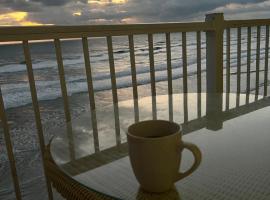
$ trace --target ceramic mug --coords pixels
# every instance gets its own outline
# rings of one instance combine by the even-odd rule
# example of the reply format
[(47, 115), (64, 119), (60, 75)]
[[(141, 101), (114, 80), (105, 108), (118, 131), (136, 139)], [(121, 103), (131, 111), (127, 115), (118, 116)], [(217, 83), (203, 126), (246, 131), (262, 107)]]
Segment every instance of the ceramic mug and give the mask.
[[(136, 178), (140, 184), (142, 189), (148, 192), (156, 192), (158, 193), (167, 191), (171, 189), (175, 182), (191, 174), (199, 165), (201, 161), (201, 153), (199, 149), (196, 145), (182, 141), (180, 125), (173, 122), (161, 120), (151, 120), (147, 121), (142, 121), (129, 126), (127, 134), (130, 162)], [(190, 169), (183, 173), (179, 172), (182, 151), (185, 147), (193, 153), (195, 160)]]

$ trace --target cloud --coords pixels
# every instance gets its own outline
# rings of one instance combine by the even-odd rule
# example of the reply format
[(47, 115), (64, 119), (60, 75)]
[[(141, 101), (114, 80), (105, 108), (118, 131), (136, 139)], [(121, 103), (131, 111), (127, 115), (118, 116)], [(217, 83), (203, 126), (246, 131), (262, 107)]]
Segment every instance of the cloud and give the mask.
[(9, 11), (18, 11), (29, 12), (40, 11), (42, 8), (40, 4), (39, 3), (29, 2), (25, 0), (0, 0), (0, 9), (1, 13)]
[(232, 19), (236, 18), (238, 19), (257, 18), (270, 18), (270, 12), (269, 14), (270, 6), (270, 0), (261, 2), (253, 3), (248, 3), (244, 4), (234, 3), (230, 3), (220, 7), (214, 8), (216, 9), (211, 10), (211, 12), (223, 12), (227, 19)]
[(86, 3), (89, 1), (85, 0), (30, 0), (27, 2), (34, 2), (39, 3), (46, 6), (60, 6), (68, 4), (66, 3), (75, 2), (79, 2)]
[(9, 26), (10, 24), (18, 26), (35, 26), (44, 25), (33, 21), (30, 21), (26, 18), (28, 17), (28, 13), (26, 12), (11, 12), (4, 14), (0, 14), (0, 24), (3, 26)]
[(150, 22), (187, 21), (198, 20), (203, 21), (205, 13), (214, 12), (225, 12), (225, 17), (232, 18), (242, 18), (246, 17), (250, 18), (257, 17), (270, 18), (270, 13), (267, 14), (267, 9), (270, 9), (269, 1), (251, 0), (196, 0), (0, 0), (0, 12), (4, 13), (13, 12), (28, 12), (27, 16), (28, 20), (43, 24), (77, 24), (95, 24), (118, 23), (129, 23)]

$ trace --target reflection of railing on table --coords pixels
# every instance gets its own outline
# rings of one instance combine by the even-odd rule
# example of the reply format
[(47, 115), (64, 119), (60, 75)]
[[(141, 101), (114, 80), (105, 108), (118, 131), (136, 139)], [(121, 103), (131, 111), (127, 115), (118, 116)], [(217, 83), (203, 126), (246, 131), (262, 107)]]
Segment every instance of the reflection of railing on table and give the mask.
[[(181, 123), (182, 129), (182, 133), (185, 135), (200, 129), (205, 128), (212, 130), (217, 130), (222, 128), (223, 122), (230, 120), (254, 111), (265, 107), (270, 106), (270, 98), (268, 97), (252, 102), (248, 103), (228, 109), (222, 110), (223, 104), (223, 94), (206, 94), (206, 111), (206, 115), (189, 121)], [(79, 174), (98, 167), (105, 164), (121, 158), (126, 156), (127, 148), (127, 143), (122, 143), (99, 152), (79, 158), (75, 159), (70, 156), (70, 161), (62, 165), (61, 168), (73, 175)], [(97, 155), (98, 156), (100, 163), (92, 162)], [(168, 117), (173, 116), (173, 112), (168, 112)], [(74, 151), (73, 147), (69, 145), (70, 152)], [(172, 107), (172, 103), (170, 100), (168, 107)], [(168, 98), (172, 99), (172, 95), (168, 95)], [(183, 112), (184, 115), (188, 113), (188, 109), (187, 112)], [(72, 170), (76, 167), (76, 171)], [(183, 102), (183, 108), (184, 104), (188, 104)], [(113, 156), (107, 156), (109, 155), (115, 155)], [(105, 159), (99, 159), (103, 157)], [(207, 106), (209, 104), (212, 106)], [(114, 153), (117, 151), (119, 153)], [(87, 166), (85, 163), (88, 163)], [(185, 96), (186, 94), (182, 94)], [(135, 122), (135, 116), (134, 119)], [(110, 160), (107, 159), (110, 158)]]

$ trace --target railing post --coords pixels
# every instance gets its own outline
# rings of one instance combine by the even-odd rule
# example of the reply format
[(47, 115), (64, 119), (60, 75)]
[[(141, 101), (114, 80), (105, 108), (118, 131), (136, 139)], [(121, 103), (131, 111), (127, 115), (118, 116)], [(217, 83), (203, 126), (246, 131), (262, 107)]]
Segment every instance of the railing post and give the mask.
[(206, 32), (206, 74), (207, 86), (206, 111), (207, 125), (207, 129), (214, 130), (218, 130), (223, 127), (223, 123), (221, 119), (220, 121), (220, 116), (222, 112), (222, 103), (223, 81), (223, 33), (224, 29), (223, 26), (224, 20), (223, 13), (214, 13), (212, 14), (207, 14), (205, 20), (205, 21), (212, 24), (215, 30)]
[(221, 93), (207, 93), (206, 96), (206, 128), (210, 130), (216, 131), (217, 130), (222, 129), (223, 125), (222, 113), (223, 99), (223, 94)]
[(216, 30), (212, 31), (206, 31), (206, 69), (207, 75), (206, 73), (207, 85), (207, 93), (222, 93), (223, 91), (223, 28), (224, 18), (223, 13), (214, 13), (210, 14), (207, 14), (205, 20), (207, 22), (211, 22)]

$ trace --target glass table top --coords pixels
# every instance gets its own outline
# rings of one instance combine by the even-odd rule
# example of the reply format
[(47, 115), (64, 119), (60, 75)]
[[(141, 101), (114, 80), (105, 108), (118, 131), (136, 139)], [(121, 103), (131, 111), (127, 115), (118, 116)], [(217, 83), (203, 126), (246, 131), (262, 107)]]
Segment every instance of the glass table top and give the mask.
[[(238, 94), (205, 94), (189, 93), (185, 94), (164, 95), (144, 97), (137, 100), (126, 100), (113, 104), (96, 107), (96, 109), (85, 113), (68, 123), (64, 127), (57, 130), (59, 136), (52, 139), (50, 150), (53, 158), (62, 171), (79, 183), (90, 189), (117, 199), (230, 199), (270, 199), (270, 97), (256, 99), (254, 95)], [(142, 191), (132, 171), (128, 155), (125, 131), (130, 124), (149, 119), (162, 119), (174, 121), (182, 125), (183, 140), (197, 145), (202, 153), (202, 161), (198, 169), (191, 175), (175, 183), (175, 188), (163, 194), (150, 194)], [(184, 150), (182, 154), (181, 171), (188, 169), (193, 162), (193, 158), (190, 152)]]

